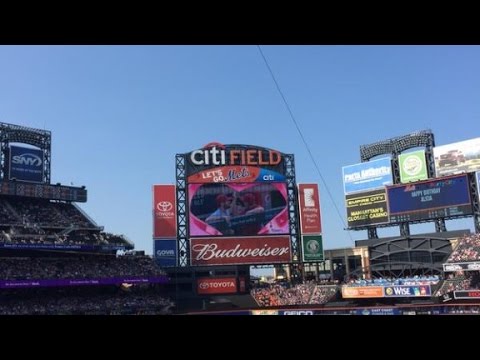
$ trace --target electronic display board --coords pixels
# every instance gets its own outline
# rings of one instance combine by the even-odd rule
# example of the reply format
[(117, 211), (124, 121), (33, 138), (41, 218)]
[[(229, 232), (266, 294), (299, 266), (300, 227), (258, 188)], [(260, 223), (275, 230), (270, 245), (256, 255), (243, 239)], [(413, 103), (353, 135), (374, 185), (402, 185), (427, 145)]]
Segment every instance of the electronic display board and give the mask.
[(445, 177), (441, 179), (419, 182), (409, 185), (403, 185), (387, 187), (388, 206), (391, 223), (434, 219), (440, 217), (451, 217), (468, 215), (472, 215), (472, 206), (467, 175), (461, 175), (457, 176)]
[(5, 181), (0, 183), (0, 195), (20, 196), (55, 200), (59, 200), (77, 202), (87, 202), (87, 189), (82, 188), (58, 185), (34, 184), (25, 182), (13, 181), (7, 182)]
[(289, 234), (289, 225), (287, 207), (287, 189), (285, 183), (261, 183), (229, 184), (214, 183), (210, 184), (188, 184), (190, 218), (190, 236), (246, 236), (266, 234)]
[(365, 226), (384, 223), (388, 223), (388, 214), (385, 189), (346, 195), (347, 222), (349, 227)]

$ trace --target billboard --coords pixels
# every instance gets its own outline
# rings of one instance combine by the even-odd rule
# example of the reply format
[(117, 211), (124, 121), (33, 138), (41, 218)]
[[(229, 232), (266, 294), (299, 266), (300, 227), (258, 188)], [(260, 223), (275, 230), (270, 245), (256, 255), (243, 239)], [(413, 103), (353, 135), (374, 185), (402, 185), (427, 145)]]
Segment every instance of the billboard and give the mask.
[(153, 238), (176, 238), (177, 232), (176, 207), (176, 194), (175, 185), (153, 185)]
[[(202, 149), (198, 149), (186, 154), (186, 173), (189, 183), (196, 182), (203, 182), (202, 179), (208, 179), (208, 182), (235, 182), (239, 180), (246, 179), (241, 182), (278, 181), (283, 181), (283, 179), (275, 179), (275, 176), (283, 176), (285, 169), (284, 155), (278, 151), (261, 147), (245, 145), (226, 145), (215, 142), (205, 145)], [(206, 171), (215, 167), (214, 174)], [(258, 170), (260, 168), (264, 169), (264, 172)], [(193, 174), (198, 174), (198, 176), (192, 177)]]
[(299, 203), (301, 226), (301, 234), (317, 234), (321, 233), (321, 214), (319, 200), (319, 192), (317, 184), (299, 184)]
[(400, 285), (396, 286), (384, 286), (385, 297), (421, 297), (426, 296), (431, 297), (431, 289), (430, 285)]
[(171, 267), (176, 266), (177, 252), (177, 239), (154, 239), (154, 255), (159, 265), (163, 267)]
[(475, 290), (455, 291), (454, 292), (454, 298), (457, 299), (480, 299), (480, 290), (476, 289)]
[(480, 262), (476, 261), (471, 262), (453, 263), (449, 263), (443, 264), (443, 268), (444, 272), (468, 271), (479, 271), (480, 269)]
[(429, 179), (428, 178), (427, 167), (425, 154), (425, 150), (416, 151), (404, 154), (400, 154), (398, 157), (400, 172), (400, 179), (401, 183), (406, 183)]
[(197, 293), (200, 295), (231, 294), (237, 293), (237, 282), (235, 277), (225, 277), (221, 278), (197, 278)]
[(302, 246), (303, 262), (315, 262), (324, 260), (324, 255), (323, 248), (322, 235), (306, 235), (302, 237)]
[(381, 286), (368, 286), (360, 287), (354, 286), (342, 286), (341, 290), (342, 292), (342, 298), (346, 299), (353, 298), (384, 298), (383, 287)]
[(258, 264), (289, 263), (291, 259), (290, 236), (263, 236), (261, 237), (227, 238), (220, 238), (216, 237), (210, 238), (190, 238), (191, 266), (227, 265)]
[(349, 227), (367, 226), (376, 224), (387, 223), (389, 219), (387, 205), (385, 189), (356, 194), (351, 194), (346, 196), (347, 222)]
[(472, 208), (467, 175), (459, 175), (441, 179), (425, 181), (409, 185), (392, 186), (387, 188), (389, 213), (391, 222), (401, 222), (433, 219), (439, 217), (443, 217), (460, 216), (472, 214)]
[(392, 170), (391, 165), (391, 161), (389, 157), (343, 167), (342, 169), (343, 175), (344, 193), (347, 194), (381, 188), (387, 185), (393, 184)]
[(44, 154), (42, 150), (38, 149), (28, 148), (16, 146), (10, 146), (9, 163), (9, 178), (10, 180), (14, 179), (23, 181), (43, 183), (44, 167)]
[(208, 183), (206, 184), (188, 184), (189, 210), (189, 228), (190, 236), (244, 236), (278, 234), (290, 234), (287, 206), (287, 188), (285, 183)]
[(434, 146), (433, 151), (435, 162), (435, 172), (437, 177), (442, 176), (475, 171), (480, 170), (480, 138), (476, 138), (468, 140), (435, 147)]

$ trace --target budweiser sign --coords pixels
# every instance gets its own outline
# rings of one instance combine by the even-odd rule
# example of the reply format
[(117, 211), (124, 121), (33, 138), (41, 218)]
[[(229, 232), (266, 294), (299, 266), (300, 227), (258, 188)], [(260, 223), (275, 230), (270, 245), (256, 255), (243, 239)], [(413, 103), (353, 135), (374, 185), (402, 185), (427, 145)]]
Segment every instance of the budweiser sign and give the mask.
[(224, 238), (191, 238), (191, 265), (224, 265), (247, 264), (261, 264), (284, 263), (291, 261), (290, 239), (289, 236), (273, 236), (269, 237)]
[(197, 293), (201, 295), (202, 294), (218, 294), (235, 293), (237, 292), (236, 279), (232, 277), (227, 278), (199, 278), (197, 281)]

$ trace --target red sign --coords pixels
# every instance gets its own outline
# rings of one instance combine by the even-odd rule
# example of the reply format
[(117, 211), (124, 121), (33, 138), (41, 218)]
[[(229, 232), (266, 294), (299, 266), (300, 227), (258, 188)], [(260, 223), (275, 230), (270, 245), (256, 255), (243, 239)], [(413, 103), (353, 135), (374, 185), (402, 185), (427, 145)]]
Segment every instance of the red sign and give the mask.
[(153, 185), (153, 238), (176, 238), (177, 234), (176, 207), (176, 196), (175, 185)]
[(268, 236), (264, 237), (226, 238), (190, 238), (191, 266), (206, 265), (224, 265), (247, 264), (262, 264), (287, 263), (291, 261), (290, 236)]
[(188, 177), (188, 183), (211, 183), (240, 182), (242, 183), (255, 182), (259, 176), (261, 169), (257, 167), (245, 166), (224, 166), (202, 171), (201, 171)]
[(301, 229), (302, 234), (321, 234), (321, 214), (319, 202), (319, 193), (317, 184), (299, 184), (299, 197), (300, 207)]
[(236, 279), (233, 277), (229, 277), (227, 278), (199, 278), (197, 281), (197, 293), (201, 295), (206, 294), (218, 294), (237, 293), (237, 288)]

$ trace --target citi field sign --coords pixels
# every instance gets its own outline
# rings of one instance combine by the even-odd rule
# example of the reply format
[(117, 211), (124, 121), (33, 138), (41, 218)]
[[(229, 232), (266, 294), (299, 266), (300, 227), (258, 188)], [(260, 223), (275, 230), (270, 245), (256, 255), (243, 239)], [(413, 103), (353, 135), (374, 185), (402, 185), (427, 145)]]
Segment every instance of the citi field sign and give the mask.
[(216, 142), (212, 142), (199, 149), (186, 154), (186, 171), (189, 183), (218, 183), (241, 182), (272, 182), (285, 181), (285, 167), (284, 154), (278, 151), (266, 148), (247, 145), (226, 145)]

